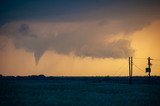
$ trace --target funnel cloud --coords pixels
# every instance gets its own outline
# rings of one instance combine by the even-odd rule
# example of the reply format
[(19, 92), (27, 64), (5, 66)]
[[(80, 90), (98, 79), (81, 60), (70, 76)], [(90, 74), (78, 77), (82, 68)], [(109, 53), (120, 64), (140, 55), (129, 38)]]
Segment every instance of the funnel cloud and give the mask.
[[(138, 30), (142, 30), (146, 26), (155, 21), (160, 19), (160, 10), (159, 6), (160, 2), (157, 0), (148, 1), (144, 0), (140, 1), (139, 0), (129, 1), (124, 0), (120, 1), (108, 0), (92, 0), (94, 1), (87, 0), (73, 1), (75, 0), (61, 1), (57, 0), (45, 2), (43, 0), (39, 0), (39, 2), (33, 1), (15, 1), (13, 6), (13, 3), (6, 0), (1, 3), (0, 6), (1, 15), (0, 22), (0, 39), (5, 36), (13, 43), (16, 48), (24, 49), (30, 52), (34, 53), (36, 65), (45, 52), (49, 50), (59, 54), (71, 55), (70, 54), (81, 57), (106, 58), (112, 58), (116, 59), (125, 58), (134, 55), (135, 50), (131, 46), (131, 42), (129, 38), (130, 33), (132, 33)], [(1, 43), (0, 50), (5, 47)], [(119, 38), (119, 34), (123, 35)]]
[[(41, 24), (34, 23), (26, 24), (18, 22), (16, 23), (11, 23), (4, 26), (3, 25), (3, 30), (1, 31), (1, 35), (5, 35), (10, 39), (11, 39), (17, 48), (21, 48), (34, 53), (35, 61), (37, 65), (39, 61), (39, 60), (45, 52), (45, 51), (50, 50), (60, 54), (70, 55), (71, 53), (76, 56), (83, 57), (104, 58), (114, 58), (116, 59), (121, 58), (125, 58), (129, 56), (134, 54), (134, 50), (131, 48), (130, 41), (124, 38), (113, 41), (112, 42), (106, 39), (112, 38), (113, 36), (111, 32), (106, 30), (107, 26), (102, 26), (98, 24), (100, 23), (95, 22), (85, 23), (87, 22), (81, 23), (51, 23), (53, 24), (47, 23), (39, 23)], [(11, 29), (13, 30), (8, 30)]]

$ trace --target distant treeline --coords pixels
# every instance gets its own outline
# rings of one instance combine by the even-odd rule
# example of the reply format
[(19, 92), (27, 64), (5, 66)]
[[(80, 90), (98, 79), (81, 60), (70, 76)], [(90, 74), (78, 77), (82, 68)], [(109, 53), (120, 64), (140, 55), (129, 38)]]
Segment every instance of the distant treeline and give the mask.
[[(94, 83), (104, 82), (113, 83), (128, 83), (129, 78), (126, 76), (52, 76), (38, 75), (22, 76), (4, 76), (0, 75), (0, 80), (42, 80), (46, 81), (50, 80), (55, 81), (68, 81), (66, 82), (71, 81), (86, 81), (84, 82), (90, 81)], [(151, 76), (150, 79), (146, 76), (135, 76), (133, 77), (132, 78), (132, 82), (135, 83), (147, 83), (156, 84), (160, 84), (160, 76)]]

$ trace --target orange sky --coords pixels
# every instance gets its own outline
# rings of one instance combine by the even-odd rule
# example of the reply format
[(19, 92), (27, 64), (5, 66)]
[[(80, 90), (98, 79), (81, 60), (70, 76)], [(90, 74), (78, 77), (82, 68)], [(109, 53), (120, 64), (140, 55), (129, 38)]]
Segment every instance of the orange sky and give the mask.
[(146, 75), (145, 70), (147, 63), (147, 56), (156, 59), (151, 61), (153, 65), (151, 75), (160, 75), (160, 46), (159, 48), (160, 42), (160, 1), (158, 0), (85, 0), (37, 0), (39, 1), (29, 0), (24, 1), (18, 0), (11, 1), (9, 0), (3, 0), (0, 4), (0, 11), (1, 15), (0, 20), (0, 74), (5, 75), (23, 75), (42, 74), (50, 76), (123, 76), (128, 76), (128, 57), (133, 55), (133, 58), (143, 58), (141, 59), (134, 59), (134, 64), (140, 68), (134, 67), (133, 75), (143, 76)]
[[(128, 60), (126, 59), (117, 59), (107, 58), (103, 59), (87, 57), (78, 57), (72, 54), (68, 55), (60, 54), (58, 54), (52, 51), (46, 51), (40, 59), (40, 60), (37, 66), (35, 65), (34, 54), (31, 52), (24, 50), (26, 49), (15, 48), (15, 46), (10, 42), (4, 37), (0, 39), (2, 44), (7, 45), (5, 49), (2, 51), (0, 51), (0, 74), (5, 75), (23, 75), (40, 74), (56, 76), (89, 76), (100, 76), (111, 75), (109, 76), (115, 75), (117, 76), (128, 75)], [(147, 64), (147, 57), (150, 56), (151, 58), (158, 59), (160, 60), (160, 55), (159, 57), (160, 50), (160, 46), (159, 48), (160, 42), (159, 43), (160, 35), (160, 29), (159, 31), (160, 25), (160, 21), (154, 21), (149, 25), (140, 30), (133, 32), (135, 33), (130, 33), (129, 39), (131, 40), (131, 46), (135, 49), (135, 53), (134, 58), (146, 58), (146, 60), (144, 59), (134, 60), (134, 63), (139, 67), (144, 70)], [(160, 61), (152, 60), (153, 65), (151, 75), (160, 75)], [(147, 75), (147, 74), (141, 71), (134, 67), (133, 75)], [(120, 39), (124, 37), (126, 35), (120, 34), (116, 34), (118, 35), (114, 38), (111, 39)], [(2, 42), (2, 41), (6, 41), (9, 43), (3, 42)]]

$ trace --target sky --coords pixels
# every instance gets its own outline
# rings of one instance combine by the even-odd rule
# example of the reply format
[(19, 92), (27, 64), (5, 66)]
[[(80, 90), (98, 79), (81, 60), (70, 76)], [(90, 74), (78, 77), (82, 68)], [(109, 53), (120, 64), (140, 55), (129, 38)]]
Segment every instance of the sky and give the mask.
[(159, 46), (160, 32), (160, 0), (25, 0), (27, 1), (19, 0), (1, 0), (0, 5), (0, 74), (5, 75), (24, 75), (43, 74), (49, 76), (128, 76), (128, 57), (132, 56), (134, 65), (133, 74), (135, 76), (146, 76), (145, 69), (147, 65), (147, 58), (150, 57), (155, 60), (151, 60), (152, 66), (152, 70), (151, 75), (160, 76), (160, 50)]

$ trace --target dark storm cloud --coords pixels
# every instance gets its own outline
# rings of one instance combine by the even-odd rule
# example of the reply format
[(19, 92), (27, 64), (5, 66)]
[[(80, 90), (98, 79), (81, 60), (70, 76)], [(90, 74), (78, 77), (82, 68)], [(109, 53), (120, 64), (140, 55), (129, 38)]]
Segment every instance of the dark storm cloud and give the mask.
[(26, 0), (28, 1), (17, 0), (11, 1), (13, 0), (2, 0), (0, 4), (0, 8), (1, 16), (4, 16), (0, 18), (0, 23), (3, 24), (1, 23), (11, 22), (11, 21), (28, 19), (33, 20), (52, 20), (57, 21), (72, 20), (75, 18), (73, 17), (69, 17), (70, 15), (79, 13), (87, 11), (91, 11), (91, 10), (100, 6), (104, 3), (104, 0), (101, 2), (97, 2), (97, 0), (59, 0)]
[(52, 50), (60, 54), (68, 54), (72, 53), (77, 56), (85, 57), (87, 56), (99, 58), (109, 58), (107, 57), (116, 58), (125, 58), (134, 54), (134, 50), (130, 47), (130, 41), (124, 38), (110, 42), (104, 39), (109, 39), (119, 33), (127, 34), (141, 29), (148, 25), (153, 21), (160, 19), (160, 0), (96, 0), (34, 0), (28, 0), (24, 1), (20, 0), (16, 0), (12, 1), (8, 0), (2, 0), (0, 4), (0, 11), (1, 15), (0, 20), (0, 36), (6, 36), (11, 39), (17, 48), (24, 48), (29, 51), (34, 53), (36, 62), (37, 63), (46, 50)]
[[(131, 55), (133, 55), (134, 51), (130, 46), (130, 41), (125, 39), (122, 39), (111, 42), (107, 41), (104, 40), (113, 36), (110, 35), (115, 31), (119, 29), (117, 28), (107, 28), (111, 25), (99, 25), (99, 22), (93, 22), (85, 23), (87, 22), (82, 23), (78, 22), (74, 23), (52, 23), (42, 23), (37, 25), (37, 23), (23, 24), (21, 22), (13, 23), (7, 24), (3, 26), (0, 31), (0, 35), (4, 35), (11, 39), (17, 48), (24, 48), (29, 51), (34, 53), (36, 64), (39, 60), (46, 50), (52, 50), (55, 52), (59, 54), (65, 54), (69, 55), (71, 53), (77, 56), (83, 57), (104, 58), (125, 58)], [(121, 26), (121, 23), (120, 25), (116, 24), (117, 26)], [(37, 35), (34, 38), (33, 35)], [(122, 31), (122, 29), (119, 30)]]
[(21, 25), (18, 30), (20, 31), (18, 32), (21, 32), (23, 34), (28, 34), (30, 29), (29, 30), (29, 26), (26, 24), (21, 24)]
[(25, 36), (36, 37), (36, 35), (33, 35), (30, 30), (29, 26), (26, 24), (21, 24), (18, 29), (18, 30), (20, 34), (20, 35)]
[[(147, 15), (155, 15), (160, 13), (160, 7), (159, 9), (160, 1), (158, 0), (44, 0), (28, 0), (24, 1), (20, 0), (13, 0), (15, 1), (9, 0), (1, 0), (0, 7), (0, 12), (2, 17), (0, 17), (0, 24), (4, 23), (19, 20), (41, 20), (48, 21), (46, 20), (59, 21), (83, 21), (87, 20), (87, 21), (102, 18), (100, 19), (111, 18), (129, 18), (137, 16), (142, 17), (140, 16)], [(147, 17), (150, 18), (150, 17), (151, 16)]]

